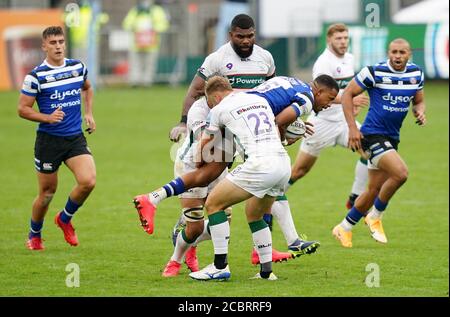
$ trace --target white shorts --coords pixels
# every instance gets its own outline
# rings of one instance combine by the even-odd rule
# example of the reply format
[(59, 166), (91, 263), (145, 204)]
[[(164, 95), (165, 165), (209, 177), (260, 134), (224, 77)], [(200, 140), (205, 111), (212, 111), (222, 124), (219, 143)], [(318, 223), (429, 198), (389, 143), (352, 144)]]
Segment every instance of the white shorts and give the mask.
[(226, 176), (231, 182), (258, 198), (262, 198), (266, 195), (274, 197), (283, 195), (287, 186), (291, 174), (290, 157), (286, 155), (281, 156), (254, 158), (250, 158), (242, 164), (238, 166), (230, 172)]
[[(344, 147), (348, 147), (348, 140), (349, 130), (346, 121), (333, 121), (325, 120), (313, 114), (308, 117), (307, 121), (312, 123), (313, 125), (314, 134), (303, 139), (300, 148), (300, 150), (313, 156), (318, 157), (323, 149), (329, 147), (333, 147), (337, 145)], [(361, 125), (357, 121), (356, 123), (359, 129)]]
[[(177, 196), (180, 198), (206, 198), (211, 191), (221, 180), (225, 178), (228, 172), (226, 168), (219, 177), (215, 180), (205, 187), (198, 187), (189, 189), (183, 193)], [(188, 164), (182, 161), (177, 157), (174, 166), (174, 173), (175, 177), (179, 177), (185, 174), (196, 170), (195, 163)]]

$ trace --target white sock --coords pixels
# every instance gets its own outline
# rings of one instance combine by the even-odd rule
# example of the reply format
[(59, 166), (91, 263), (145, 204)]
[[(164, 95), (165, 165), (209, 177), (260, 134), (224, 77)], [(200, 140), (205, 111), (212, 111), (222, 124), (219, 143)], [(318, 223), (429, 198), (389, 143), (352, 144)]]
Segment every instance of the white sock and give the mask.
[(272, 238), (270, 230), (267, 226), (266, 228), (260, 230), (253, 233), (252, 234), (254, 245), (257, 252), (259, 256), (260, 262), (260, 263), (264, 263), (271, 262), (272, 260)]
[(210, 226), (211, 238), (213, 243), (214, 249), (214, 254), (228, 254), (228, 242), (230, 235), (230, 227), (228, 221), (226, 221), (219, 224), (213, 225)]
[(368, 214), (368, 215), (370, 218), (371, 219), (381, 219), (383, 212), (381, 212), (375, 208), (375, 207), (374, 205), (371, 209), (371, 210)]
[(181, 232), (179, 232), (177, 238), (176, 244), (174, 250), (171, 260), (180, 263), (183, 261), (185, 254), (191, 245), (191, 244), (186, 242), (183, 238)]
[(342, 224), (340, 224), (342, 228), (346, 231), (351, 231), (353, 227), (353, 225), (344, 218), (344, 220), (340, 223)]
[(204, 227), (203, 231), (199, 237), (196, 240), (193, 244), (193, 246), (196, 246), (203, 241), (210, 240), (211, 240), (211, 236), (207, 229), (207, 226), (209, 222), (209, 220), (205, 220), (204, 223)]
[(271, 213), (275, 218), (279, 225), (282, 231), (288, 246), (295, 242), (299, 237), (297, 232), (295, 226), (291, 213), (289, 202), (286, 200), (281, 200), (279, 201), (275, 201), (272, 206)]
[(365, 190), (368, 179), (368, 170), (367, 165), (363, 164), (360, 160), (358, 160), (355, 167), (355, 175), (354, 182), (352, 188), (352, 193), (357, 195), (361, 195)]
[(159, 204), (160, 202), (166, 198), (167, 198), (167, 194), (165, 189), (164, 188), (160, 188), (148, 194), (149, 199), (155, 206)]

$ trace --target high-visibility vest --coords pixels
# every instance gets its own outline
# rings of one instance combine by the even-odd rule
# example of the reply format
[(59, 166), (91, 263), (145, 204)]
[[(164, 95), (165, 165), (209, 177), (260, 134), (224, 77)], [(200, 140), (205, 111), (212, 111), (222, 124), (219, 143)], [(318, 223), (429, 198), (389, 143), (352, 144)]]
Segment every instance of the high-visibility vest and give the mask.
[(164, 32), (169, 28), (169, 20), (163, 8), (157, 5), (153, 5), (147, 10), (138, 10), (137, 7), (132, 8), (128, 13), (123, 22), (123, 27), (124, 29), (133, 33), (133, 49), (136, 51), (154, 51), (159, 49), (160, 43), (160, 37), (159, 33)]
[[(78, 25), (73, 25), (69, 27), (70, 44), (74, 47), (81, 48), (87, 48), (88, 44), (88, 38), (89, 26), (91, 22), (92, 16), (92, 10), (90, 6), (86, 5), (85, 6), (81, 6), (78, 12), (69, 12), (65, 18), (70, 21), (74, 21), (74, 18), (70, 15), (75, 14), (79, 14), (77, 19)], [(95, 32), (97, 36), (101, 25), (107, 23), (109, 19), (109, 15), (105, 13), (101, 13), (98, 17), (95, 26)]]

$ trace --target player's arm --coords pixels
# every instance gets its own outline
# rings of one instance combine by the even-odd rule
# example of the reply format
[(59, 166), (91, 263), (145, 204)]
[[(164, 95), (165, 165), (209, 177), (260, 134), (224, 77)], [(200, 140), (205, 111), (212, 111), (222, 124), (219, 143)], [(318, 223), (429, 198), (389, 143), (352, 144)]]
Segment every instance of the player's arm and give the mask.
[(170, 140), (176, 142), (180, 139), (181, 135), (186, 132), (186, 127), (187, 115), (193, 103), (199, 98), (204, 95), (205, 80), (197, 74), (196, 74), (193, 79), (189, 87), (187, 94), (184, 99), (180, 123), (177, 124), (171, 131), (169, 135)]
[(18, 115), (22, 118), (32, 121), (44, 123), (58, 123), (62, 121), (64, 117), (64, 113), (59, 106), (53, 113), (49, 114), (44, 114), (37, 111), (33, 108), (35, 101), (35, 96), (31, 96), (21, 93), (19, 98), (18, 107)]
[[(275, 122), (278, 128), (280, 136), (281, 142), (285, 145), (290, 145), (294, 143), (301, 138), (291, 139), (286, 140), (285, 135), (287, 127), (296, 120), (299, 116), (303, 115), (300, 109), (301, 109), (298, 105), (294, 103), (294, 104), (286, 108), (280, 113), (275, 117)], [(315, 132), (312, 129), (312, 124), (308, 122), (305, 122), (306, 127), (307, 131), (304, 133), (311, 135)]]
[(342, 96), (342, 102), (344, 115), (348, 125), (349, 129), (349, 138), (348, 147), (352, 149), (352, 151), (361, 151), (361, 140), (362, 136), (357, 127), (354, 117), (354, 105), (353, 101), (354, 97), (360, 95), (365, 89), (358, 84), (354, 78), (352, 80), (347, 87), (346, 87)]
[(85, 110), (84, 114), (84, 118), (87, 126), (88, 127), (86, 131), (90, 134), (90, 133), (94, 132), (96, 128), (96, 124), (93, 115), (93, 96), (94, 94), (92, 86), (89, 80), (87, 79), (86, 79), (82, 88), (82, 94), (84, 105)]
[[(361, 93), (361, 94), (354, 97), (353, 100), (353, 106), (354, 104), (353, 112), (354, 118), (358, 115), (362, 108), (368, 106), (369, 102), (369, 98), (363, 93)], [(341, 91), (331, 103), (334, 104), (342, 104), (342, 100), (343, 90), (341, 90)]]
[(426, 117), (425, 112), (426, 108), (424, 100), (424, 94), (423, 90), (419, 90), (415, 95), (413, 102), (412, 110), (414, 115), (416, 119), (416, 123), (421, 126), (426, 124)]

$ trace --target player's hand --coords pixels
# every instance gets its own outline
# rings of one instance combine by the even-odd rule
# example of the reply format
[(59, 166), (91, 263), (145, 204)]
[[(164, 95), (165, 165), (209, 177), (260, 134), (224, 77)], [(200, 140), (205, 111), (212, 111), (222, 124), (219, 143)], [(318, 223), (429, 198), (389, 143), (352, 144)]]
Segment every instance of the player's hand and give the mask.
[(312, 122), (304, 121), (306, 129), (306, 132), (304, 134), (305, 138), (307, 136), (312, 136), (315, 132), (313, 128), (315, 126), (311, 123)]
[(353, 102), (354, 106), (360, 108), (365, 107), (369, 105), (369, 99), (365, 94), (362, 94), (358, 95), (353, 98)]
[(353, 108), (353, 114), (355, 117), (360, 113), (361, 109), (368, 106), (369, 104), (370, 99), (365, 95), (364, 94), (360, 94), (360, 95), (354, 97), (353, 100), (354, 107)]
[(301, 136), (297, 138), (286, 138), (287, 143), (285, 144), (288, 146), (292, 145), (293, 144), (304, 137)]
[(173, 128), (172, 129), (170, 132), (169, 136), (170, 140), (174, 142), (178, 142), (183, 134), (186, 134), (187, 131), (186, 124), (182, 122), (181, 122)]
[(348, 147), (354, 152), (356, 151), (360, 153), (364, 151), (362, 151), (361, 140), (363, 137), (359, 130), (355, 127), (353, 127), (349, 129), (349, 136)]
[(96, 129), (96, 124), (94, 119), (92, 115), (93, 114), (85, 114), (84, 116), (85, 122), (88, 128), (86, 130), (89, 134), (93, 133)]
[(415, 123), (421, 126), (422, 126), (426, 124), (426, 117), (424, 112), (422, 111), (414, 111), (413, 109), (413, 113), (416, 119)]
[(66, 114), (62, 111), (62, 107), (61, 106), (57, 108), (52, 114), (48, 115), (48, 123), (52, 124), (54, 123), (58, 123), (62, 121), (65, 115)]

